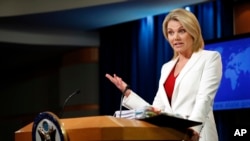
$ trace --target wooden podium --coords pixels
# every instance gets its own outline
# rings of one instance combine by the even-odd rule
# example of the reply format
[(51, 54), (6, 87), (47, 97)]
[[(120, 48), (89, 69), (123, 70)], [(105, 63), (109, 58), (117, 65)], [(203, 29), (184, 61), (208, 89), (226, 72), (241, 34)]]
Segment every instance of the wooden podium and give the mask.
[[(144, 121), (132, 119), (117, 118), (112, 116), (92, 116), (88, 117), (70, 118), (60, 119), (61, 124), (65, 130), (68, 141), (78, 141), (93, 140), (97, 141), (104, 140), (185, 140), (189, 139), (188, 135), (185, 132), (187, 131), (183, 130), (183, 131), (172, 128), (162, 127), (157, 126)], [(34, 121), (20, 129), (15, 132), (15, 141), (32, 141), (32, 128)]]

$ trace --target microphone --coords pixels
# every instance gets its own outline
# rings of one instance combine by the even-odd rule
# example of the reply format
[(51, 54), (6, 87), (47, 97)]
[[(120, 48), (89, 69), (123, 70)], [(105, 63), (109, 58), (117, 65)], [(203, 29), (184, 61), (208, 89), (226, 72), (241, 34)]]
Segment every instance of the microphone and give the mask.
[(122, 111), (122, 103), (124, 96), (124, 94), (122, 94), (121, 98), (120, 103), (119, 116), (121, 119)]
[(119, 117), (121, 118), (122, 114), (122, 103), (124, 96), (126, 92), (126, 91), (130, 89), (130, 86), (128, 84), (125, 88), (125, 89), (122, 93), (121, 99), (120, 102)]
[(80, 89), (76, 89), (72, 94), (68, 96), (66, 100), (64, 101), (62, 109), (60, 113), (60, 117), (64, 116), (63, 115), (64, 110), (65, 106), (71, 97), (75, 95), (80, 93)]

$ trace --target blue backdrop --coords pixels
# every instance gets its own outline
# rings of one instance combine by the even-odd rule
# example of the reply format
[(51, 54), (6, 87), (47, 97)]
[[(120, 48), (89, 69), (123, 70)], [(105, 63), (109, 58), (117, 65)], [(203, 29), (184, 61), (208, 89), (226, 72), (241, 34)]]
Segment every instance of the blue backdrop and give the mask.
[[(155, 16), (149, 16), (139, 20), (101, 29), (100, 30), (100, 38), (101, 40), (99, 56), (100, 76), (100, 113), (103, 115), (112, 115), (114, 111), (119, 109), (120, 105), (121, 92), (105, 78), (105, 73), (109, 73), (111, 74), (115, 73), (123, 78), (123, 80), (130, 84), (132, 89), (147, 101), (150, 103), (152, 102), (158, 87), (158, 81), (159, 79), (161, 66), (172, 58), (172, 50), (162, 33), (162, 22), (167, 13)], [(189, 8), (197, 17), (200, 23), (202, 29), (202, 33), (205, 40), (206, 41), (233, 35), (233, 2), (222, 0), (219, 0), (197, 5), (189, 6)], [(222, 113), (216, 113), (216, 119), (218, 122), (218, 129), (222, 129), (228, 120), (225, 120), (225, 117), (220, 114)], [(222, 136), (228, 132), (226, 131), (220, 131), (220, 139), (226, 140), (229, 138)]]

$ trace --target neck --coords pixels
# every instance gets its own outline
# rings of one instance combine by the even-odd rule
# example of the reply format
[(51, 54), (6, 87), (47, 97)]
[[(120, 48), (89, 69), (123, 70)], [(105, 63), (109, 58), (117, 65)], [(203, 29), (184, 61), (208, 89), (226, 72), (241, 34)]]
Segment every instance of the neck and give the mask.
[(179, 54), (179, 56), (178, 61), (181, 62), (189, 60), (191, 58), (192, 54), (188, 54), (184, 55), (183, 54)]

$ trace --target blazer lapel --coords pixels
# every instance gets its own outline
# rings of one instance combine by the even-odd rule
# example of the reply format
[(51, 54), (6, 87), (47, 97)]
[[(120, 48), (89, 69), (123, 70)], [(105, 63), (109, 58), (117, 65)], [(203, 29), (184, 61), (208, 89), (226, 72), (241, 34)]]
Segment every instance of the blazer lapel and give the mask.
[(170, 62), (169, 62), (168, 66), (170, 67), (166, 67), (166, 71), (165, 69), (162, 77), (163, 80), (162, 81), (163, 85), (165, 81), (174, 67), (178, 59), (177, 57), (176, 59), (175, 59)]
[(189, 61), (187, 63), (183, 68), (179, 74), (176, 80), (173, 92), (172, 103), (174, 103), (175, 99), (176, 98), (178, 93), (178, 89), (177, 89), (179, 85), (180, 82), (185, 75), (195, 64), (199, 59), (201, 55), (201, 52), (203, 51), (198, 51), (200, 52), (194, 52), (191, 57)]
[(160, 83), (161, 87), (160, 86), (161, 90), (160, 90), (162, 94), (161, 93), (162, 99), (164, 101), (166, 108), (165, 106), (167, 112), (168, 111), (169, 113), (173, 113), (173, 112), (168, 99), (167, 96), (166, 92), (164, 88), (164, 84), (167, 78), (174, 67), (178, 59), (177, 57), (176, 59), (175, 59), (170, 62), (169, 61), (168, 68), (167, 66), (165, 71), (164, 69), (164, 72), (161, 77), (162, 81), (161, 79), (161, 85)]

